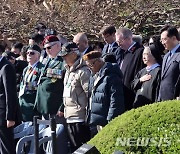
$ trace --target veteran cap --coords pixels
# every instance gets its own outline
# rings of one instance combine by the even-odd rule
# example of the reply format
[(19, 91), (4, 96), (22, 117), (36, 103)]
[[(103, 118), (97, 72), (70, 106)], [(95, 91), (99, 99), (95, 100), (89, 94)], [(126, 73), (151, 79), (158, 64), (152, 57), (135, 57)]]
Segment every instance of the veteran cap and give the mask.
[(34, 50), (40, 53), (41, 53), (41, 48), (37, 45), (29, 45), (27, 48), (27, 50)]
[(59, 54), (61, 56), (65, 56), (71, 52), (76, 51), (78, 51), (78, 47), (77, 47), (76, 43), (72, 42), (67, 42), (69, 43), (66, 43), (63, 45), (61, 50)]
[(86, 54), (83, 56), (83, 60), (87, 61), (88, 60), (99, 58), (101, 58), (102, 54), (100, 51), (90, 51), (90, 52)]
[(44, 47), (46, 48), (50, 46), (55, 43), (59, 42), (59, 39), (54, 35), (48, 35), (50, 36), (46, 36), (43, 42)]

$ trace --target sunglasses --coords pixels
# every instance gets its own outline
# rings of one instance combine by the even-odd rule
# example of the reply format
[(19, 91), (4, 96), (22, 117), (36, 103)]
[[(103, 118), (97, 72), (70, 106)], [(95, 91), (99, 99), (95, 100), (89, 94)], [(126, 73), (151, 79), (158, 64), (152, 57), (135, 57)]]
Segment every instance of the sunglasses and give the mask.
[(35, 55), (35, 52), (27, 52), (27, 55)]
[(56, 43), (48, 47), (44, 48), (44, 50), (50, 50)]

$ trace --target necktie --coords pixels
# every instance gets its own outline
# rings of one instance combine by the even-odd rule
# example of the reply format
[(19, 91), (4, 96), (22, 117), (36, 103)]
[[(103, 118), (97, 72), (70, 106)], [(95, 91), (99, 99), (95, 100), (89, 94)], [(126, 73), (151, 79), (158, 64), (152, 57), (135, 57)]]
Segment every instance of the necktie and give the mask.
[(172, 54), (170, 51), (166, 61), (166, 65), (165, 65), (166, 67), (171, 58)]
[(108, 52), (106, 53), (110, 53), (111, 49), (111, 45), (109, 43), (108, 48)]
[(30, 66), (27, 71), (27, 74), (30, 74), (32, 72), (33, 68)]
[(24, 80), (26, 83), (29, 76), (33, 69), (31, 66), (29, 66), (25, 74)]

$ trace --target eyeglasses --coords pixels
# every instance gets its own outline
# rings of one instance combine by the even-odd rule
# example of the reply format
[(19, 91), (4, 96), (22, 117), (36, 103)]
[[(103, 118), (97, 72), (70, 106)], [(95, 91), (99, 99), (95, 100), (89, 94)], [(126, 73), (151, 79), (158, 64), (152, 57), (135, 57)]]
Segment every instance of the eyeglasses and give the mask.
[(47, 50), (50, 50), (56, 43), (55, 43), (50, 46), (43, 49)]
[(35, 55), (35, 52), (27, 52), (27, 55)]
[(161, 38), (160, 42), (163, 43), (163, 42), (167, 42), (168, 38)]
[(96, 59), (91, 63), (90, 64), (87, 60), (86, 62), (86, 65), (89, 67), (93, 67), (98, 59)]

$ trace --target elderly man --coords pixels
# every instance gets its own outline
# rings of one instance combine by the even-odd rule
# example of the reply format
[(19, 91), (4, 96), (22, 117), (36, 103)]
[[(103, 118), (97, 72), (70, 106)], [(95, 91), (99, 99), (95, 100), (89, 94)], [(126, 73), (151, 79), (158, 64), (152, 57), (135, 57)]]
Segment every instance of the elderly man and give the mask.
[(37, 45), (29, 45), (27, 51), (27, 58), (28, 66), (24, 69), (21, 82), (20, 84), (19, 101), (20, 106), (23, 118), (23, 121), (33, 121), (33, 116), (38, 114), (35, 108), (34, 109), (34, 104), (36, 96), (37, 88), (37, 83), (39, 79), (41, 71), (43, 67), (43, 66), (39, 61), (41, 50), (41, 48)]
[(123, 59), (121, 62), (120, 67), (123, 74), (124, 92), (125, 100), (125, 104), (126, 110), (130, 110), (133, 106), (135, 95), (132, 89), (131, 88), (131, 83), (133, 80), (135, 76), (141, 69), (145, 67), (145, 66), (142, 59), (143, 50), (144, 48), (138, 43), (133, 41), (132, 36), (133, 38), (133, 35), (130, 29), (126, 28), (119, 28), (116, 32), (116, 41), (121, 48), (125, 51), (123, 55)]
[(58, 38), (55, 36), (51, 35), (46, 37), (45, 38), (44, 43), (44, 47), (49, 57), (49, 59), (41, 73), (40, 77), (38, 81), (38, 86), (36, 100), (36, 105), (38, 112), (42, 114), (45, 119), (49, 119), (49, 115), (52, 116), (56, 115), (58, 113), (58, 109), (59, 109), (63, 102), (63, 77), (64, 67), (63, 60), (58, 54), (61, 49), (61, 45)]
[[(83, 56), (83, 58), (86, 62), (87, 66), (91, 69), (92, 73), (92, 77), (90, 79), (89, 92), (90, 92), (89, 96), (88, 119), (87, 117), (89, 124), (93, 127), (100, 126), (104, 126), (110, 121), (114, 118), (121, 114), (125, 111), (124, 104), (123, 86), (122, 81), (122, 73), (120, 70), (119, 66), (116, 64), (109, 63), (105, 63), (101, 58), (102, 54), (98, 51), (91, 51)], [(94, 135), (93, 133), (92, 136)]]
[(160, 87), (159, 96), (158, 100), (161, 101), (170, 100), (175, 99), (180, 96), (180, 42), (179, 44), (180, 37), (176, 28), (177, 27), (169, 26), (165, 26), (161, 31), (161, 41), (164, 46), (167, 51), (168, 49), (168, 53), (164, 56), (162, 66), (161, 80)]
[(78, 45), (79, 51), (81, 55), (82, 56), (87, 53), (91, 51), (92, 51), (92, 47), (90, 45), (89, 47), (88, 40), (88, 39), (85, 33), (81, 32), (81, 33), (76, 34), (73, 39), (73, 42), (76, 43), (77, 47)]
[(84, 143), (86, 143), (90, 138), (90, 131), (86, 125), (85, 124), (86, 109), (88, 102), (88, 84), (90, 76), (90, 71), (89, 69), (79, 54), (78, 48), (75, 43), (71, 42), (67, 42), (69, 43), (65, 43), (62, 47), (62, 51), (59, 53), (61, 57), (62, 56), (66, 63), (65, 67), (66, 71), (64, 81), (64, 92), (63, 96), (64, 100), (64, 115), (66, 119), (68, 129), (68, 133), (70, 138), (71, 144), (71, 152), (73, 152), (74, 151)]

